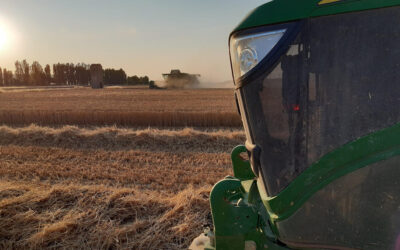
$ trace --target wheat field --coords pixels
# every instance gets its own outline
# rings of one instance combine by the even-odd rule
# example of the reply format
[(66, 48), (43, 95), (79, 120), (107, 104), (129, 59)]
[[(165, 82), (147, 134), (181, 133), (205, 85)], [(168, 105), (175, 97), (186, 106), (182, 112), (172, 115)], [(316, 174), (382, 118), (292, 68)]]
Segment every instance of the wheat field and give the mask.
[(237, 113), (232, 90), (228, 89), (167, 90), (153, 90), (141, 88), (109, 88), (96, 90), (81, 87), (81, 88), (60, 89), (26, 90), (6, 90), (0, 91), (0, 123), (10, 125), (28, 125), (32, 123), (48, 126), (73, 125), (90, 126), (107, 125), (130, 126), (142, 126), (183, 127), (187, 126), (202, 127), (218, 126), (231, 127), (241, 127), (241, 120)]
[[(194, 237), (203, 231), (204, 226), (212, 224), (208, 199), (211, 188), (218, 180), (232, 174), (230, 152), (233, 147), (244, 142), (245, 138), (242, 128), (233, 126), (193, 128), (176, 126), (150, 127), (146, 126), (90, 124), (78, 123), (70, 126), (60, 123), (56, 126), (9, 124), (0, 126), (0, 249), (186, 249)], [(106, 95), (117, 93), (110, 102), (125, 102), (124, 112), (132, 107), (132, 112), (159, 112), (164, 108), (166, 112), (195, 112), (202, 110), (209, 112), (235, 112), (231, 98), (224, 103), (220, 95), (229, 97), (232, 92), (224, 90), (211, 97), (215, 90), (207, 90), (172, 93), (177, 99), (185, 97), (186, 101), (178, 100), (171, 106), (162, 103), (164, 99), (151, 95), (163, 95), (163, 92), (142, 92), (153, 98), (154, 109), (139, 108), (140, 100), (134, 105), (120, 97), (122, 92), (111, 89)], [(25, 112), (33, 111), (41, 105), (46, 112), (64, 110), (67, 100), (72, 100), (74, 95), (83, 95), (89, 90), (74, 89), (63, 92), (51, 90), (54, 100), (40, 101), (45, 91), (0, 93), (0, 112), (10, 112), (21, 109)], [(79, 103), (69, 102), (80, 111), (94, 111), (88, 103), (96, 102), (96, 94)], [(113, 109), (120, 113), (115, 105), (98, 107), (109, 111)], [(215, 107), (210, 106), (210, 99), (218, 99)], [(9, 101), (2, 99), (4, 93)], [(203, 98), (209, 98), (203, 104)], [(191, 103), (192, 98), (197, 105)]]

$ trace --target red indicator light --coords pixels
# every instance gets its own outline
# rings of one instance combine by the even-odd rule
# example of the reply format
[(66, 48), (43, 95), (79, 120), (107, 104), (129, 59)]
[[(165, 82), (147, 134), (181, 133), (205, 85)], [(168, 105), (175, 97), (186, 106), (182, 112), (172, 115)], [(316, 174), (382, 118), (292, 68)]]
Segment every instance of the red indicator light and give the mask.
[(293, 105), (293, 110), (295, 111), (299, 111), (300, 110), (300, 106), (298, 105)]

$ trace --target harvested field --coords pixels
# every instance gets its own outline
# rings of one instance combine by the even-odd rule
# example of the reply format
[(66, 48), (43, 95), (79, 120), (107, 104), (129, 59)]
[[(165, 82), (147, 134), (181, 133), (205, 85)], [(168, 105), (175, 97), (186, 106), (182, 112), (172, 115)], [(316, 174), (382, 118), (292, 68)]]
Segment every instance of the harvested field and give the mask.
[(66, 126), (59, 128), (42, 127), (35, 125), (19, 128), (14, 128), (6, 126), (0, 126), (0, 145), (5, 145), (47, 147), (68, 148), (82, 150), (125, 150), (137, 150), (153, 152), (161, 152), (184, 153), (192, 152), (199, 153), (227, 153), (232, 149), (232, 145), (242, 143), (245, 139), (242, 130), (236, 129), (215, 129), (211, 131), (202, 131), (188, 128), (177, 130), (163, 130), (150, 128), (144, 129), (135, 129), (111, 127), (87, 128), (81, 128), (74, 126)]
[(245, 134), (239, 129), (227, 129), (203, 131), (188, 128), (171, 130), (159, 129), (134, 129), (113, 127), (87, 128), (72, 126), (53, 128), (33, 126), (16, 128), (0, 126), (0, 249), (80, 248), (103, 249), (185, 249), (194, 237), (198, 235), (210, 221), (208, 196), (212, 186), (215, 182), (227, 175), (231, 175), (230, 151), (235, 145), (243, 143)]
[(0, 94), (0, 124), (13, 125), (28, 125), (32, 123), (50, 126), (70, 125), (91, 126), (109, 125), (130, 126), (142, 126), (183, 127), (187, 126), (200, 127), (218, 126), (229, 127), (241, 127), (241, 121), (236, 109), (232, 89), (172, 90), (152, 90), (140, 88), (110, 88), (95, 90), (88, 88), (72, 88), (70, 89), (44, 89), (40, 91), (20, 91), (3, 90)]
[[(213, 184), (227, 175), (232, 175), (230, 155), (231, 149), (245, 140), (234, 102), (232, 90), (151, 90), (140, 88), (108, 88), (100, 90), (85, 88), (11, 89), (0, 89), (0, 137), (0, 249), (52, 249), (56, 248), (123, 249), (186, 249), (190, 243), (211, 221), (208, 197)], [(189, 125), (198, 129), (184, 128)]]
[(0, 192), (4, 197), (0, 203), (1, 213), (0, 233), (2, 240), (0, 244), (1, 249), (40, 249), (44, 248), (85, 249), (185, 249), (195, 235), (192, 231), (202, 231), (192, 227), (196, 225), (200, 227), (209, 222), (208, 195), (210, 187), (195, 188), (189, 187), (175, 195), (167, 196), (154, 192), (145, 192), (141, 190), (125, 188), (116, 188), (100, 186), (60, 185), (44, 185), (24, 184), (1, 181), (0, 186)]
[(30, 111), (0, 111), (0, 121), (4, 124), (22, 125), (33, 124), (53, 126), (68, 125), (91, 126), (109, 125), (128, 126), (137, 126), (144, 127), (148, 126), (165, 127), (184, 127), (188, 126), (195, 127), (215, 127), (219, 126), (226, 127), (238, 127), (242, 124), (240, 118), (237, 113), (223, 112), (160, 112), (102, 111), (65, 111), (43, 110), (34, 110)]

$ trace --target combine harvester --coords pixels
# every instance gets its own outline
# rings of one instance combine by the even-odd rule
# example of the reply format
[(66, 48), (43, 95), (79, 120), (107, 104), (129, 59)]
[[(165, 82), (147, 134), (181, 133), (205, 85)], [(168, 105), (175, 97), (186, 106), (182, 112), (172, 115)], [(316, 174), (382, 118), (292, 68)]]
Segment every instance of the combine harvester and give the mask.
[[(305, 1), (275, 0), (255, 9), (230, 35), (230, 52), (232, 69), (236, 87), (235, 92), (247, 139), (246, 146), (237, 146), (232, 153), (234, 177), (228, 177), (215, 185), (210, 196), (213, 224), (213, 231), (209, 230), (194, 240), (191, 249), (377, 249), (400, 249), (400, 24), (400, 0), (309, 0)], [(249, 154), (249, 161), (243, 160), (240, 153)]]
[(166, 73), (162, 74), (163, 77), (165, 81), (167, 89), (168, 88), (192, 88), (197, 87), (200, 83), (198, 79), (201, 76), (198, 74), (190, 74), (181, 72), (179, 69), (175, 69), (170, 72), (171, 73)]

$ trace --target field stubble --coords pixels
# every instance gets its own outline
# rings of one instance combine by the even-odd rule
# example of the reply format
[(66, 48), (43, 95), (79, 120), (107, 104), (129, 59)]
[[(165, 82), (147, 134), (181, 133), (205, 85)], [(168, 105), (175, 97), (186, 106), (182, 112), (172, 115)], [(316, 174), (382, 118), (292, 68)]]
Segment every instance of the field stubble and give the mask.
[(210, 223), (208, 195), (212, 184), (227, 175), (232, 175), (229, 153), (232, 147), (243, 142), (244, 136), (242, 130), (215, 130), (206, 132), (188, 128), (179, 130), (146, 129), (140, 130), (112, 127), (93, 128), (93, 129), (68, 126), (57, 128), (49, 128), (32, 125), (22, 128), (0, 127), (0, 248), (37, 249), (41, 248), (162, 249), (185, 249), (192, 239), (202, 231), (202, 226)]

